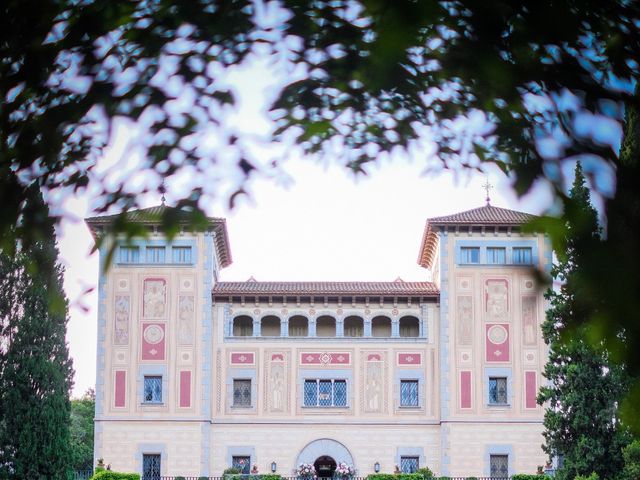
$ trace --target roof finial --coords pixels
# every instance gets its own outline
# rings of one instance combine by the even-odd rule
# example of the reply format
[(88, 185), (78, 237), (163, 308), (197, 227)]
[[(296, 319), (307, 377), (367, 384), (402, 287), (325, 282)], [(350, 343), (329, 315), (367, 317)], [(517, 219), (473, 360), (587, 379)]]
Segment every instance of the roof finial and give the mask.
[(494, 186), (490, 184), (487, 177), (486, 183), (481, 186), (485, 189), (486, 193), (486, 202), (487, 206), (490, 206), (490, 197), (489, 192), (493, 187)]
[(161, 199), (161, 203), (164, 208), (166, 200), (165, 196), (166, 190), (166, 189), (164, 181), (164, 178), (159, 188), (159, 192), (162, 194)]

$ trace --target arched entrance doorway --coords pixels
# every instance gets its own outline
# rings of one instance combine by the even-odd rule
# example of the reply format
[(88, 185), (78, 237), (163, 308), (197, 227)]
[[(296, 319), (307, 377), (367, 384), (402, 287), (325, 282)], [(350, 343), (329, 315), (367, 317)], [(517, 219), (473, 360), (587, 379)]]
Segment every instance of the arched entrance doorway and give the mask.
[[(332, 439), (317, 439), (311, 442), (304, 447), (299, 454), (296, 460), (295, 468), (304, 463), (313, 464), (319, 477), (326, 478), (332, 476), (338, 463), (343, 462), (356, 468), (356, 466), (352, 456), (348, 449), (341, 443)], [(329, 466), (329, 470), (319, 470), (322, 465)]]
[(336, 469), (337, 464), (335, 460), (331, 457), (327, 455), (322, 456), (317, 458), (314, 465), (318, 478), (324, 478), (322, 479), (333, 478), (334, 473)]

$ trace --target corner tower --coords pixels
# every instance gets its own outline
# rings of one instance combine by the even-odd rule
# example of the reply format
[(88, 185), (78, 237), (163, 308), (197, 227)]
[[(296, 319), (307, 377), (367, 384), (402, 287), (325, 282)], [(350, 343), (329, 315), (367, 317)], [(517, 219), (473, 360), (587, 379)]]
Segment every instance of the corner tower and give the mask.
[[(150, 478), (176, 471), (189, 475), (198, 475), (208, 470), (211, 378), (211, 339), (212, 335), (211, 290), (220, 270), (231, 263), (225, 219), (207, 218), (198, 229), (191, 229), (189, 212), (163, 205), (116, 215), (87, 218), (86, 222), (95, 238), (99, 239), (100, 263), (98, 321), (95, 432), (94, 454), (96, 459), (101, 458), (115, 470), (142, 472)], [(133, 226), (138, 235), (130, 239), (114, 232), (125, 223)], [(168, 221), (178, 225), (178, 231), (170, 240), (163, 232)]]
[(482, 207), (456, 214), (428, 219), (417, 263), (431, 270), (435, 283), (440, 287), (440, 334), (441, 462), (443, 475), (477, 475), (506, 476), (522, 472), (533, 472), (546, 461), (541, 448), (531, 448), (543, 444), (542, 431), (543, 410), (536, 402), (537, 391), (542, 380), (542, 372), (546, 358), (546, 348), (541, 337), (540, 326), (544, 319), (545, 300), (536, 280), (536, 271), (549, 271), (552, 257), (550, 243), (542, 233), (531, 232), (522, 228), (536, 217), (529, 214), (492, 206), (488, 203)]

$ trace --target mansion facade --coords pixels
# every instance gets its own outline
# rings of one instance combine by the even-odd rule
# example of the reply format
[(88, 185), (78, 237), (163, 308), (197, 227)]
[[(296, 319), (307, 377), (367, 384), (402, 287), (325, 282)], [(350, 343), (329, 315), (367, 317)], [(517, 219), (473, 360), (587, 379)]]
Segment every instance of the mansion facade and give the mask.
[[(540, 333), (546, 303), (535, 281), (535, 270), (549, 271), (552, 259), (551, 245), (545, 235), (522, 230), (532, 215), (487, 205), (473, 210), (427, 220), (417, 260), (431, 281), (353, 282), (220, 282), (220, 271), (232, 262), (225, 219), (209, 218), (207, 228), (193, 233), (185, 229), (169, 241), (161, 234), (161, 217), (173, 208), (162, 206), (127, 213), (128, 219), (149, 228), (149, 235), (126, 242), (109, 232), (117, 216), (92, 217), (86, 221), (94, 236), (102, 238), (99, 287), (95, 436), (95, 455), (116, 470), (138, 472), (150, 479), (166, 476), (220, 476), (227, 467), (292, 476), (301, 463), (312, 463), (321, 477), (329, 477), (341, 461), (353, 467), (359, 477), (375, 472), (414, 471), (425, 466), (440, 476), (502, 476), (533, 472), (547, 461), (542, 449), (543, 409), (535, 403), (547, 352)], [(114, 254), (106, 268), (103, 261), (112, 247)]]

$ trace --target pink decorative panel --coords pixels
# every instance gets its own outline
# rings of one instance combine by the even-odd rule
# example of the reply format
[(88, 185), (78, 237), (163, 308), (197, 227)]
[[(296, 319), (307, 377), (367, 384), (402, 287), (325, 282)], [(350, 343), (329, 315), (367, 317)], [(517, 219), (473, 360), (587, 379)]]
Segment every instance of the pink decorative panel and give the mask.
[(165, 325), (161, 323), (142, 323), (142, 360), (165, 360)]
[(537, 395), (536, 372), (534, 371), (525, 371), (525, 408), (532, 409), (537, 407), (536, 399)]
[(114, 399), (114, 406), (118, 408), (125, 407), (126, 393), (126, 371), (119, 370), (115, 372)]
[(371, 354), (367, 356), (367, 361), (381, 361), (381, 355), (379, 354)]
[(507, 362), (510, 360), (509, 349), (509, 324), (486, 324), (486, 362)]
[(236, 365), (253, 365), (255, 360), (254, 353), (252, 352), (235, 352), (231, 354), (231, 364)]
[(398, 353), (398, 365), (421, 365), (422, 361), (421, 353)]
[(179, 382), (180, 386), (179, 399), (179, 406), (182, 408), (187, 408), (191, 406), (191, 371), (180, 371), (180, 377)]
[(272, 354), (271, 359), (272, 362), (284, 362), (284, 354), (278, 353), (276, 354)]
[(350, 365), (350, 354), (345, 352), (325, 352), (321, 353), (315, 352), (302, 352), (300, 355), (300, 363), (304, 365)]
[(460, 371), (460, 407), (464, 409), (469, 409), (472, 407), (471, 402), (471, 371)]

